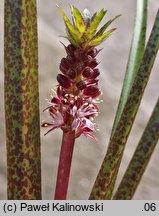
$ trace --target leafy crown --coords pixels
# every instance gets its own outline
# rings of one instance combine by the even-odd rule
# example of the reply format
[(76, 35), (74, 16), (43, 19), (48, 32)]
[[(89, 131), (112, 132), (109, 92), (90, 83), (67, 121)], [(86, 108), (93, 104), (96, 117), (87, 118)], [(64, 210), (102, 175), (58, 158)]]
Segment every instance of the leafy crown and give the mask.
[(84, 10), (83, 15), (80, 12), (77, 8), (71, 5), (70, 6), (71, 13), (72, 17), (72, 24), (71, 22), (62, 9), (57, 5), (58, 8), (63, 17), (64, 22), (66, 27), (67, 35), (68, 36), (63, 36), (68, 39), (70, 43), (76, 47), (81, 47), (85, 48), (90, 47), (94, 47), (102, 43), (116, 28), (110, 29), (112, 30), (106, 31), (106, 30), (113, 21), (117, 19), (120, 15), (115, 16), (115, 17), (107, 22), (97, 31), (97, 29), (100, 23), (105, 15), (107, 11), (103, 9), (99, 12), (94, 13), (93, 17), (87, 9)]

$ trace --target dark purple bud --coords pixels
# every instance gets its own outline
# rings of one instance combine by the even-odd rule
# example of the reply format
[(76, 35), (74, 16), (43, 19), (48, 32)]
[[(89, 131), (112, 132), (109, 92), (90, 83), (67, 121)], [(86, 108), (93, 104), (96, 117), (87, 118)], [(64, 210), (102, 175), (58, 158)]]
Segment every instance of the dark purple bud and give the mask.
[(90, 96), (94, 98), (95, 97), (99, 96), (100, 94), (100, 92), (97, 86), (89, 86), (85, 88), (83, 92), (86, 96)]
[(66, 74), (66, 73), (68, 69), (67, 69), (61, 64), (60, 64), (59, 68), (62, 73), (65, 74)]
[(71, 85), (71, 81), (65, 76), (61, 74), (58, 74), (57, 76), (57, 80), (61, 86), (65, 88), (69, 88)]
[(90, 55), (86, 55), (86, 57), (85, 55), (83, 61), (88, 64), (92, 61), (92, 57)]
[(91, 78), (89, 82), (86, 84), (90, 85), (95, 84), (97, 85), (99, 81), (99, 79), (93, 79)]
[(98, 61), (97, 63), (96, 59), (94, 59), (90, 62), (89, 67), (91, 67), (93, 69), (98, 65)]
[(86, 67), (83, 72), (82, 75), (86, 78), (91, 78), (93, 73), (93, 69), (89, 67)]
[(84, 52), (82, 49), (78, 48), (74, 51), (74, 54), (75, 58), (79, 60), (83, 58)]
[(75, 49), (76, 49), (73, 45), (69, 44), (66, 48), (66, 50), (67, 54), (73, 56), (74, 54)]
[(92, 78), (95, 78), (99, 76), (100, 74), (100, 72), (98, 68), (95, 68), (93, 71)]
[(88, 55), (89, 55), (93, 58), (98, 54), (98, 50), (95, 48), (91, 48), (90, 50), (89, 48)]
[(86, 65), (82, 62), (79, 62), (81, 63), (78, 63), (76, 69), (79, 75), (80, 72), (81, 74), (83, 70), (85, 66)]
[(74, 57), (68, 56), (66, 58), (68, 66), (70, 66), (74, 65), (76, 60), (75, 59)]
[(72, 69), (69, 69), (67, 72), (67, 76), (71, 79), (75, 79), (76, 77), (76, 71)]
[(63, 71), (64, 75), (69, 68), (69, 64), (68, 66), (67, 59), (66, 58), (62, 58), (61, 61), (59, 69), (61, 70), (62, 73)]
[(85, 87), (86, 89), (86, 83), (82, 80), (80, 81), (76, 84), (76, 85), (78, 89), (83, 90)]

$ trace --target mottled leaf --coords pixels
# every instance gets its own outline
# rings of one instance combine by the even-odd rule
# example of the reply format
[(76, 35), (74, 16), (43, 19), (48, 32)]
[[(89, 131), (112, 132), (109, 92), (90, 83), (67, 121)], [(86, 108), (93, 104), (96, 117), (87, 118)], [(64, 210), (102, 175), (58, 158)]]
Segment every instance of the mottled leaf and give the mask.
[(118, 200), (128, 200), (132, 199), (135, 192), (138, 186), (150, 159), (153, 153), (159, 139), (159, 98), (158, 100), (151, 116), (142, 136), (138, 145), (130, 162), (122, 180), (113, 198), (113, 199)]
[(89, 46), (96, 46), (103, 42), (112, 32), (116, 30), (116, 28), (112, 29), (111, 30), (106, 32), (102, 35), (95, 38), (88, 43)]
[(124, 151), (125, 146), (130, 132), (138, 110), (143, 94), (149, 78), (151, 71), (153, 65), (159, 48), (159, 9), (157, 14), (152, 31), (145, 50), (137, 75), (135, 78), (130, 91), (119, 122), (110, 140), (108, 149), (105, 157), (102, 164), (101, 168), (97, 177), (90, 196), (90, 199), (112, 199), (112, 192), (110, 194), (110, 189), (113, 191), (114, 186), (116, 181), (117, 175), (121, 161)]

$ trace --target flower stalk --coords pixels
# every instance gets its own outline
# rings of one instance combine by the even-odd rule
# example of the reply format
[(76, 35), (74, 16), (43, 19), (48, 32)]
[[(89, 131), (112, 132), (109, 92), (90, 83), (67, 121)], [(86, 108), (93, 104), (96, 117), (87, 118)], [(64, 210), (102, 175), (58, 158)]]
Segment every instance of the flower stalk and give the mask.
[(66, 200), (67, 193), (69, 180), (71, 165), (73, 152), (75, 139), (75, 131), (69, 131), (67, 132), (63, 132), (62, 144), (61, 149), (59, 163), (57, 178), (55, 196), (54, 200)]

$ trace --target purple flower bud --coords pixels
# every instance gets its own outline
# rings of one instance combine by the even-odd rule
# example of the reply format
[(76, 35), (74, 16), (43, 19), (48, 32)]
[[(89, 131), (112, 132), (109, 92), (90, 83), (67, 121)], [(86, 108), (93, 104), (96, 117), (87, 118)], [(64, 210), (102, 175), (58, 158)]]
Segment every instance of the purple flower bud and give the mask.
[(99, 76), (100, 74), (100, 72), (98, 68), (95, 68), (93, 71), (92, 78), (95, 78)]
[(62, 58), (59, 69), (60, 69), (61, 72), (65, 74), (66, 72), (69, 68), (67, 61), (67, 59), (66, 58)]
[(61, 64), (60, 64), (59, 68), (62, 73), (65, 74), (66, 74), (66, 73), (68, 69), (67, 69)]
[(83, 62), (79, 62), (81, 63), (78, 63), (76, 68), (78, 75), (80, 72), (81, 74), (83, 70), (85, 66), (85, 64)]
[(76, 61), (74, 57), (68, 56), (66, 58), (68, 66), (70, 66), (70, 67), (75, 64)]
[(86, 78), (91, 78), (93, 73), (93, 69), (89, 67), (86, 67), (83, 72), (82, 75)]
[(67, 54), (73, 56), (74, 54), (74, 52), (76, 48), (71, 44), (69, 44), (66, 48), (66, 50)]
[(74, 52), (74, 54), (75, 58), (79, 60), (83, 58), (84, 52), (82, 49), (77, 48)]
[(85, 87), (86, 89), (86, 83), (82, 80), (80, 81), (76, 84), (76, 85), (78, 89), (83, 90)]
[(90, 96), (94, 98), (95, 97), (99, 96), (100, 94), (100, 92), (97, 86), (89, 86), (85, 88), (83, 92), (86, 96)]
[(57, 76), (57, 80), (61, 86), (65, 88), (69, 88), (71, 85), (71, 81), (65, 76), (61, 74), (58, 74)]
[(89, 55), (93, 58), (98, 54), (98, 50), (95, 48), (91, 48), (90, 50), (89, 48), (88, 55)]
[(94, 59), (90, 62), (89, 67), (91, 67), (93, 69), (98, 65), (98, 61), (97, 63), (96, 59)]
[(83, 61), (88, 64), (92, 61), (92, 57), (90, 55), (86, 55), (86, 57), (85, 55)]
[(72, 69), (69, 69), (67, 72), (67, 76), (71, 79), (75, 79), (76, 77), (76, 71)]

